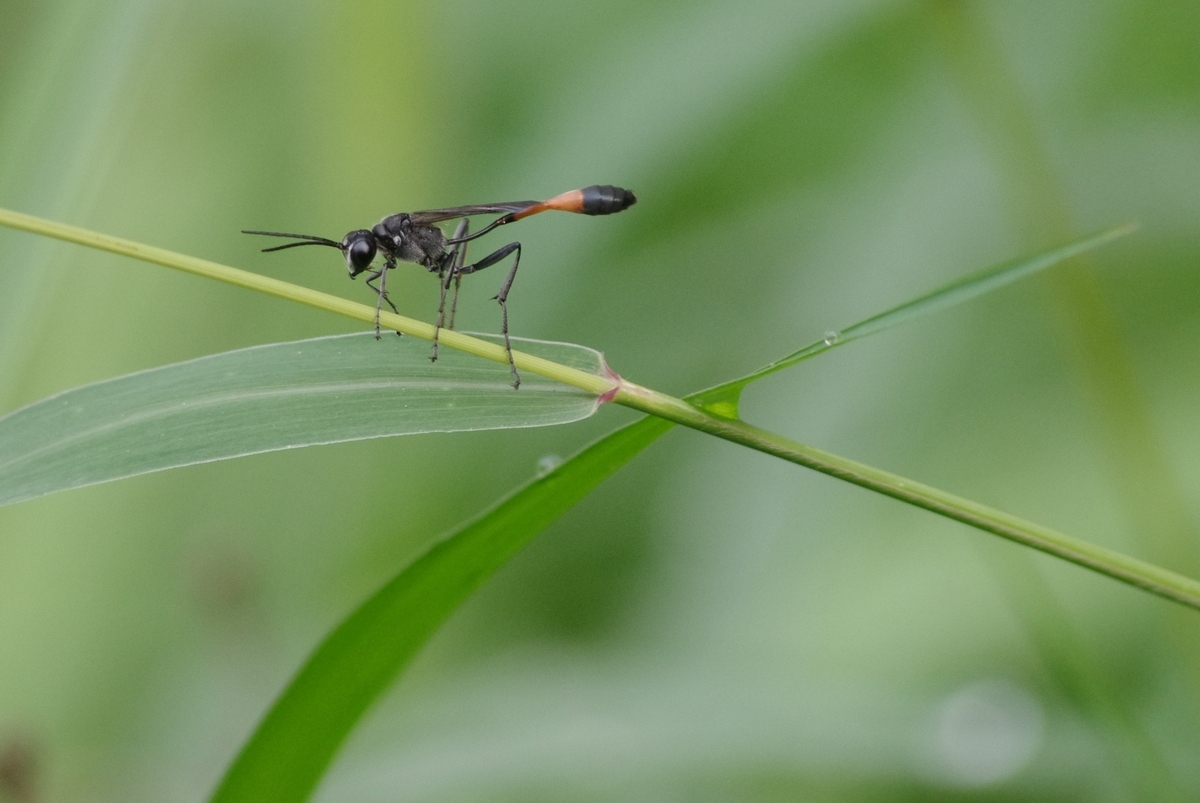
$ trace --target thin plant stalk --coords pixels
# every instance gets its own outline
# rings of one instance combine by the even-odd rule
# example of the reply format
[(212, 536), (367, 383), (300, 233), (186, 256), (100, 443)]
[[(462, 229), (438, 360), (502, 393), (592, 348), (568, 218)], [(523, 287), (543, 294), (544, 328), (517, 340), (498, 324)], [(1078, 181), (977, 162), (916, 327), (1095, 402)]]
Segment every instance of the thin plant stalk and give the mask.
[[(722, 413), (736, 411), (736, 403), (728, 403), (729, 389), (712, 397), (720, 414), (625, 380), (614, 374), (610, 379), (519, 352), (513, 352), (517, 367), (588, 391), (612, 401), (818, 471), (1036, 549), (1193, 608), (1200, 609), (1200, 582), (1136, 558), (1078, 539), (932, 487), (774, 434)], [(373, 324), (375, 308), (234, 268), (72, 226), (0, 209), (0, 224), (128, 256), (292, 300)], [(443, 331), (439, 336), (442, 344), (499, 362), (508, 362), (503, 347), (456, 332)], [(428, 340), (433, 339), (435, 326), (384, 311), (379, 318), (383, 327)]]

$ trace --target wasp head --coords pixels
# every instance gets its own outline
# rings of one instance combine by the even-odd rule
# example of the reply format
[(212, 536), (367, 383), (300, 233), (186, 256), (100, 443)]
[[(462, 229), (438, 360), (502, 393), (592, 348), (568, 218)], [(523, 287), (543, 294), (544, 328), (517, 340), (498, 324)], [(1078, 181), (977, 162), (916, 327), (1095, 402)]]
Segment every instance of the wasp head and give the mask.
[(367, 230), (356, 230), (347, 234), (339, 246), (346, 258), (348, 271), (352, 278), (368, 269), (375, 257), (377, 248), (373, 234)]

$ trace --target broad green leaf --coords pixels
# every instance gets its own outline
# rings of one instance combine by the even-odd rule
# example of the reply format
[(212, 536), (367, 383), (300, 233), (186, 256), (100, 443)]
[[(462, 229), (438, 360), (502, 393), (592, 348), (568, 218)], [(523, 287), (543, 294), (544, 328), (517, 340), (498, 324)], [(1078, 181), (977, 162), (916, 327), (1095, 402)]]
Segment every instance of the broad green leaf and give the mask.
[[(431, 635), (477, 587), (538, 533), (674, 425), (670, 422), (649, 416), (600, 439), (541, 478), (533, 480), (494, 507), (438, 543), (377, 592), (328, 635), (278, 699), (233, 764), (212, 799), (213, 803), (238, 803), (268, 799), (283, 803), (306, 800), (359, 718)], [(915, 318), (966, 301), (1101, 244), (1128, 231), (1124, 227), (1030, 258), (994, 266), (846, 329), (831, 344), (823, 340), (747, 376), (689, 396), (687, 400), (719, 414), (735, 415), (738, 395), (747, 384), (839, 344), (882, 331)]]
[[(392, 335), (376, 341), (372, 332), (260, 346), (191, 360), (73, 389), (24, 407), (0, 419), (0, 505), (59, 491), (163, 469), (281, 449), (402, 434), (543, 426), (571, 422), (591, 416), (599, 404), (598, 396), (534, 375), (525, 376), (519, 390), (513, 390), (508, 366), (446, 348), (432, 364), (428, 342)], [(600, 353), (577, 345), (513, 339), (520, 349), (603, 376), (605, 367)]]

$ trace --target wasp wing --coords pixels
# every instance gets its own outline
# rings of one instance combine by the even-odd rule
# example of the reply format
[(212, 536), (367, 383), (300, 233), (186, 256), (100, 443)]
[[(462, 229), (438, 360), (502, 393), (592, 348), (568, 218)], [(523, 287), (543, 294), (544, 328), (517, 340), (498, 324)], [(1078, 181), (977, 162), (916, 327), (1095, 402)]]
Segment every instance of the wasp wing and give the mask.
[(541, 203), (537, 201), (521, 201), (517, 202), (463, 206), (450, 208), (418, 211), (409, 214), (410, 219), (414, 224), (426, 225), (448, 220), (486, 214), (508, 214), (522, 211)]

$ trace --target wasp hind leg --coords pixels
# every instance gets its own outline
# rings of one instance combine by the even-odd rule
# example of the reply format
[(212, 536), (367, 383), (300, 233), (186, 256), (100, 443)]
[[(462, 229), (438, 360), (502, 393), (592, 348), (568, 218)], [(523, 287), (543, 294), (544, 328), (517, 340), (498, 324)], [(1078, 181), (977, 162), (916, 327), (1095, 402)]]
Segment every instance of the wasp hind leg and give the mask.
[(499, 263), (510, 255), (514, 255), (512, 266), (498, 293), (494, 298), (499, 302), (502, 313), (502, 334), (504, 338), (506, 352), (514, 380), (513, 384), (514, 390), (520, 387), (520, 376), (515, 365), (510, 342), (508, 324), (507, 298), (515, 277), (519, 264), (521, 252), (521, 243), (513, 242), (499, 249), (473, 264), (461, 267), (455, 272), (456, 276), (470, 274)]

